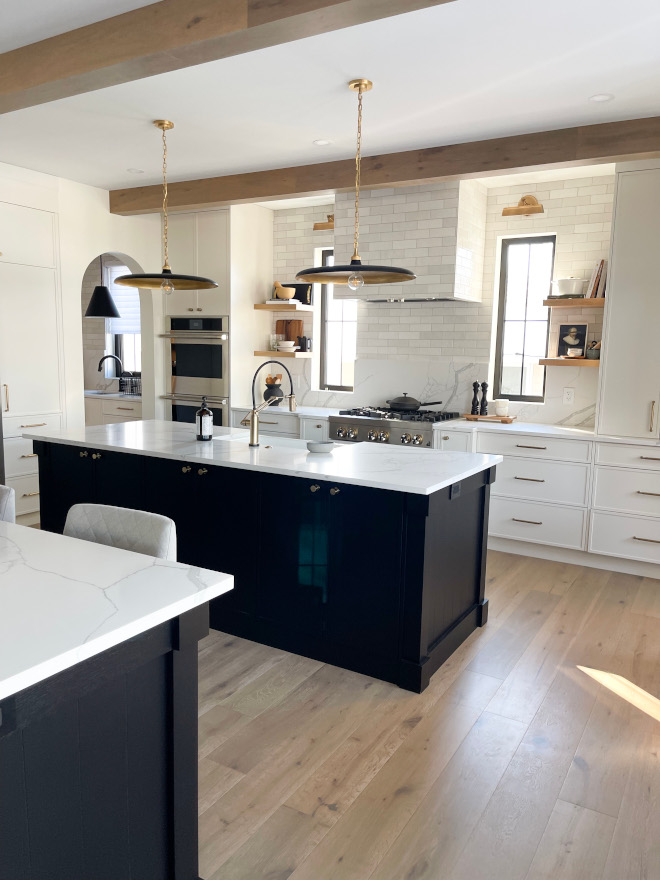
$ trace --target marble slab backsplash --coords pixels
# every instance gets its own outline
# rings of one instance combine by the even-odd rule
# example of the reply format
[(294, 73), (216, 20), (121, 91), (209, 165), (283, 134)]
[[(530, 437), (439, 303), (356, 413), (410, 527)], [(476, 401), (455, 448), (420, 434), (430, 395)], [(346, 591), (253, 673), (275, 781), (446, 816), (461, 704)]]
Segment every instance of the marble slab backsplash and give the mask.
[[(355, 367), (355, 388), (353, 392), (335, 392), (310, 389), (309, 372), (304, 370), (299, 362), (291, 365), (299, 405), (339, 408), (385, 404), (388, 399), (399, 396), (405, 392), (423, 402), (443, 401), (434, 408), (463, 414), (469, 412), (473, 393), (472, 384), (476, 381), (488, 381), (489, 363), (485, 360), (478, 361), (465, 358), (439, 358), (432, 361), (400, 361), (365, 359), (357, 359)], [(598, 371), (576, 368), (547, 369), (545, 404), (510, 402), (510, 413), (523, 421), (588, 428), (594, 426)], [(574, 403), (570, 406), (563, 403), (563, 387), (574, 387)], [(489, 386), (489, 401), (494, 396)], [(495, 409), (491, 406), (489, 411), (492, 415)]]

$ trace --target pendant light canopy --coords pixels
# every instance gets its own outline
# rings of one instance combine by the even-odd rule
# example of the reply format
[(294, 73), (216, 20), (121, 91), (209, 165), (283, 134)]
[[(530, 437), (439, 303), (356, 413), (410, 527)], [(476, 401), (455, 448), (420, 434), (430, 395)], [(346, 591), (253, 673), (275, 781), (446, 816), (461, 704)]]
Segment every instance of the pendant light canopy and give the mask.
[(405, 268), (375, 265), (363, 265), (358, 253), (359, 233), (359, 209), (362, 129), (362, 99), (363, 93), (372, 89), (373, 83), (366, 79), (356, 79), (348, 83), (349, 88), (358, 94), (358, 103), (357, 144), (355, 166), (355, 210), (354, 233), (354, 252), (349, 264), (308, 268), (298, 273), (296, 277), (300, 281), (325, 284), (347, 285), (351, 290), (358, 290), (366, 284), (378, 284), (399, 283), (412, 280), (417, 276)]
[(145, 274), (133, 274), (121, 276), (115, 279), (115, 283), (131, 287), (149, 289), (160, 289), (166, 294), (170, 294), (175, 290), (193, 290), (214, 288), (218, 287), (218, 283), (208, 278), (197, 276), (176, 274), (172, 272), (168, 262), (168, 196), (167, 173), (167, 151), (166, 132), (174, 127), (174, 123), (168, 120), (155, 120), (153, 124), (162, 131), (163, 155), (162, 173), (163, 177), (163, 241), (164, 263), (161, 273)]
[[(117, 318), (120, 316), (110, 292), (107, 286), (102, 284), (95, 286), (85, 313), (85, 317)], [(102, 256), (99, 256), (101, 273), (100, 280), (103, 281), (103, 265)]]

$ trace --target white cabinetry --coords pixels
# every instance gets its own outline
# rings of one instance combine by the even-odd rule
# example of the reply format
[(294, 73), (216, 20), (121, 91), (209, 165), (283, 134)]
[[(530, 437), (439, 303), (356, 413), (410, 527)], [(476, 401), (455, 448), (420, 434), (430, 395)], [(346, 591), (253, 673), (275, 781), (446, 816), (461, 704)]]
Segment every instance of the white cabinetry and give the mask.
[(218, 288), (195, 291), (176, 291), (165, 298), (167, 315), (186, 315), (192, 312), (204, 315), (229, 315), (229, 214), (227, 209), (206, 212), (174, 214), (169, 218), (169, 260), (173, 273), (199, 275), (213, 279), (218, 283)]
[[(259, 412), (259, 435), (274, 435), (292, 438), (300, 438), (298, 416), (294, 413), (279, 411), (274, 407), (269, 407)], [(249, 413), (248, 409), (232, 409), (232, 427), (247, 429), (241, 422)]]
[(104, 399), (85, 397), (85, 422), (87, 426), (139, 420), (142, 416), (142, 401), (134, 398), (118, 398)]
[(660, 167), (655, 169), (626, 171), (618, 173), (610, 266), (606, 304), (598, 430), (600, 434), (634, 438), (660, 438), (660, 346), (658, 342), (658, 328), (660, 324), (660, 211)]
[(475, 434), (473, 429), (465, 430), (459, 430), (442, 426), (433, 429), (433, 448), (444, 451), (467, 452), (473, 452)]
[(309, 441), (327, 441), (329, 437), (328, 428), (328, 419), (326, 418), (299, 416), (299, 426), (300, 438)]
[(0, 262), (51, 268), (56, 267), (55, 228), (55, 219), (53, 213), (4, 202), (0, 202)]

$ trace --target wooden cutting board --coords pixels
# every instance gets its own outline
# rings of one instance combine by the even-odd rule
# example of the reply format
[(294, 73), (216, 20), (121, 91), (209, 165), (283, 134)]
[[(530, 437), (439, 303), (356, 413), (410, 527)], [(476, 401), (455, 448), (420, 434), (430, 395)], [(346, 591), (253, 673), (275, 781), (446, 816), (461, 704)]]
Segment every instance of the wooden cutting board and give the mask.
[(290, 320), (286, 322), (287, 327), (285, 339), (288, 341), (292, 341), (297, 343), (297, 338), (303, 335), (303, 320), (296, 319), (294, 320)]

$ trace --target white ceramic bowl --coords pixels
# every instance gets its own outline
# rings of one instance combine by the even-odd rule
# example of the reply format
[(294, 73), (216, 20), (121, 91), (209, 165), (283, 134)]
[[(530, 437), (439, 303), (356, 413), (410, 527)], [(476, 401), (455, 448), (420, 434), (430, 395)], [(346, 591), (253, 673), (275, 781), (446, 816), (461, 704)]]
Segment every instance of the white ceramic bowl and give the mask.
[(325, 453), (330, 453), (333, 451), (335, 444), (333, 441), (307, 441), (307, 448), (309, 452), (318, 454)]
[(553, 282), (560, 296), (576, 296), (582, 294), (585, 281), (585, 279), (574, 278), (566, 278), (558, 279)]

